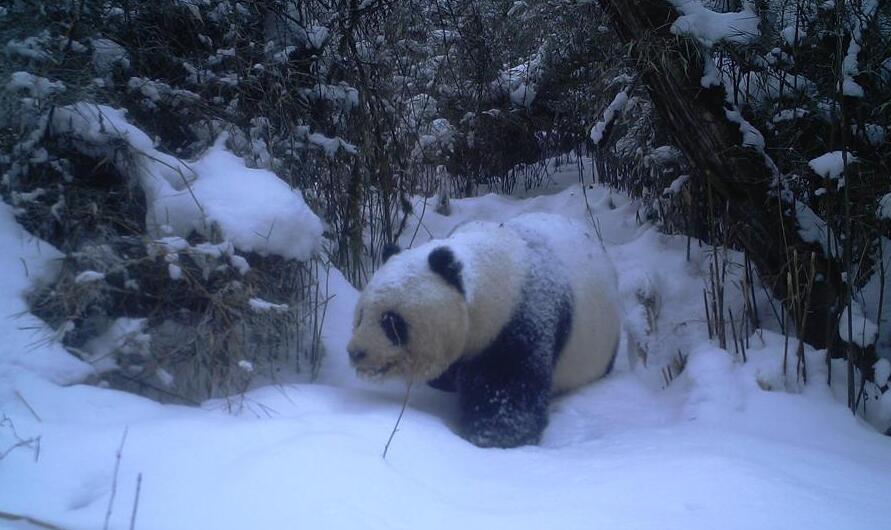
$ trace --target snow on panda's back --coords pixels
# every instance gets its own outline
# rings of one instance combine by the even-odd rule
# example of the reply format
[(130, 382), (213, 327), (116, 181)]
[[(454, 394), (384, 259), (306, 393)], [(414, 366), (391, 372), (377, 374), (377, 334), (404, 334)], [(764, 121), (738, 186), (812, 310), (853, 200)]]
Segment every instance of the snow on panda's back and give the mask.
[(507, 224), (519, 231), (528, 231), (537, 233), (545, 238), (555, 255), (570, 272), (575, 271), (571, 276), (580, 277), (581, 270), (602, 279), (605, 283), (615, 287), (617, 280), (615, 271), (598, 238), (587, 225), (579, 221), (559, 215), (543, 213), (524, 214), (511, 220)]
[(553, 257), (566, 272), (573, 292), (573, 320), (570, 336), (555, 368), (553, 380), (553, 389), (558, 392), (573, 389), (606, 375), (611, 366), (617, 349), (621, 325), (617, 289), (617, 276), (611, 261), (593, 231), (582, 223), (559, 215), (543, 214), (525, 214), (509, 221), (508, 225), (520, 233), (529, 232), (544, 238), (553, 253)]

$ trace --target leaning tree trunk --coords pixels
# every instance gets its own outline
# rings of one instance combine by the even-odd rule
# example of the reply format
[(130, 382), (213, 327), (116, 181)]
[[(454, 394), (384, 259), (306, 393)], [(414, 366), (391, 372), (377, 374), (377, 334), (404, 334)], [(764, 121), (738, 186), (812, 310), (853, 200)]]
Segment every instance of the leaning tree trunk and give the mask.
[[(776, 190), (776, 175), (771, 161), (760, 151), (744, 147), (739, 124), (727, 119), (724, 88), (720, 86), (704, 89), (701, 84), (704, 68), (703, 51), (696, 41), (671, 34), (670, 28), (679, 15), (663, 0), (601, 0), (622, 40), (629, 45), (640, 75), (656, 108), (678, 147), (682, 150), (694, 170), (695, 178), (702, 178), (709, 190), (726, 203), (732, 241), (746, 249), (775, 295), (790, 305), (807, 298), (800, 337), (820, 349), (837, 343), (838, 318), (844, 287), (839, 265), (823, 254), (820, 246), (804, 241), (799, 234), (793, 205), (782, 202)], [(809, 296), (803, 296), (812, 277), (815, 278)]]

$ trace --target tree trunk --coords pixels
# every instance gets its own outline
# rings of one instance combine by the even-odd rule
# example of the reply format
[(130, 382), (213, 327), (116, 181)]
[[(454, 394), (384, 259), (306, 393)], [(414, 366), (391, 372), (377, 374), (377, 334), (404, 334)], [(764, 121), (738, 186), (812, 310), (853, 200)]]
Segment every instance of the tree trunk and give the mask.
[[(663, 0), (600, 0), (609, 13), (620, 38), (628, 45), (643, 82), (676, 144), (685, 154), (694, 171), (694, 178), (701, 178), (716, 197), (726, 202), (731, 242), (745, 248), (758, 268), (762, 279), (790, 307), (797, 295), (802, 305), (809, 298), (800, 337), (819, 349), (836, 344), (841, 295), (844, 291), (840, 267), (824, 255), (820, 246), (803, 240), (798, 231), (794, 204), (782, 203), (776, 191), (774, 168), (764, 154), (754, 149), (744, 147), (739, 125), (727, 119), (724, 87), (702, 88), (701, 81), (704, 69), (702, 50), (696, 41), (671, 34), (670, 27), (679, 15)], [(809, 297), (805, 297), (811, 276), (810, 253), (814, 253), (815, 278)], [(789, 293), (786, 280), (791, 273), (793, 293)]]

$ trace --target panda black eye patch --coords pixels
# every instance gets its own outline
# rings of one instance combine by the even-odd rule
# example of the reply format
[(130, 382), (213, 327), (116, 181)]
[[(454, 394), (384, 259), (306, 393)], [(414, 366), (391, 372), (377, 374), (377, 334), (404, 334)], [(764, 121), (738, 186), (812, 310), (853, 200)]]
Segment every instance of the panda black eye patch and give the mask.
[(387, 311), (382, 315), (381, 322), (381, 326), (385, 334), (394, 346), (399, 346), (407, 343), (407, 325), (404, 319), (398, 313), (391, 311)]

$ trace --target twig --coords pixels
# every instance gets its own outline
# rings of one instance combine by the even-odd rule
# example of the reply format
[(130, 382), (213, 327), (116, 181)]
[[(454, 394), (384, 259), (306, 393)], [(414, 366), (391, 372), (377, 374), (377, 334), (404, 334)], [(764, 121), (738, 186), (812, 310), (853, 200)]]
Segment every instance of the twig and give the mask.
[(4, 451), (0, 452), (0, 460), (2, 460), (16, 449), (20, 447), (26, 447), (35, 449), (35, 462), (39, 457), (40, 437), (25, 440), (21, 440), (17, 442), (13, 445)]
[(41, 437), (38, 436), (26, 439), (19, 435), (11, 418), (4, 414), (0, 420), (0, 427), (8, 427), (16, 441), (12, 446), (4, 450), (0, 450), (0, 462), (4, 459), (17, 448), (24, 447), (34, 450), (34, 458), (35, 462), (39, 462)]
[(739, 338), (737, 333), (736, 326), (733, 314), (732, 309), (728, 308), (729, 315), (729, 319), (732, 335), (734, 346), (735, 352), (739, 357), (740, 353)]
[(24, 397), (18, 390), (14, 390), (16, 395), (23, 403), (26, 407), (37, 420), (37, 421), (42, 423), (42, 419), (40, 417)]
[(713, 337), (711, 320), (709, 308), (708, 297), (707, 291), (704, 287), (703, 292), (703, 297), (705, 308), (705, 314), (706, 316), (709, 340), (712, 340)]
[(423, 221), (426, 210), (427, 204), (427, 198), (424, 196), (422, 210), (420, 217), (418, 217), (418, 222), (416, 226), (411, 239), (407, 248), (411, 248), (418, 233), (419, 229), (423, 224)]
[(104, 521), (103, 530), (108, 530), (110, 519), (113, 509), (113, 505), (116, 493), (118, 475), (122, 453), (128, 434), (128, 425), (124, 430), (120, 444), (116, 454), (116, 458), (112, 484), (110, 497)]
[(400, 412), (395, 424), (386, 444), (382, 454), (382, 458), (386, 459), (389, 447), (397, 431), (402, 418), (406, 409), (410, 394), (410, 391), (412, 387), (413, 380), (409, 380)]
[(131, 513), (131, 517), (129, 529), (134, 530), (135, 526), (137, 513), (141, 488), (142, 477), (142, 473), (139, 473), (137, 477), (136, 491), (135, 494), (133, 508)]

